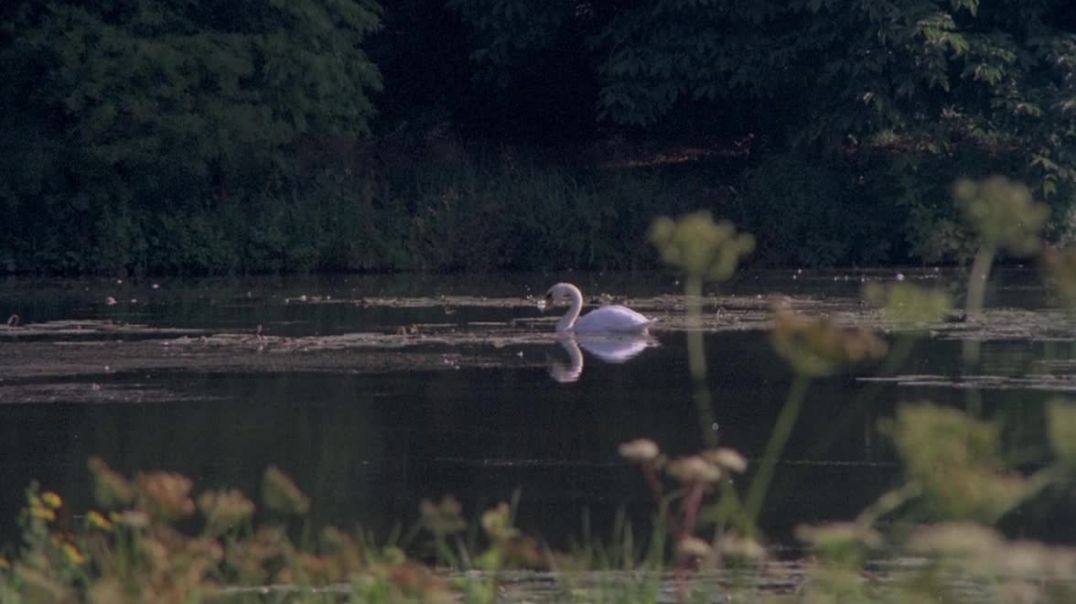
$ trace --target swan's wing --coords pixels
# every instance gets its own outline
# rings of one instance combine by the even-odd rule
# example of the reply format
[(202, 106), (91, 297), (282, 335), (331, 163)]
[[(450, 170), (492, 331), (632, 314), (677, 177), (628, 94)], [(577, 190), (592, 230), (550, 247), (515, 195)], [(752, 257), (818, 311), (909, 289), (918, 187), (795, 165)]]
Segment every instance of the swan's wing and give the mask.
[(612, 305), (599, 308), (578, 319), (572, 329), (577, 333), (642, 333), (655, 321), (624, 306)]

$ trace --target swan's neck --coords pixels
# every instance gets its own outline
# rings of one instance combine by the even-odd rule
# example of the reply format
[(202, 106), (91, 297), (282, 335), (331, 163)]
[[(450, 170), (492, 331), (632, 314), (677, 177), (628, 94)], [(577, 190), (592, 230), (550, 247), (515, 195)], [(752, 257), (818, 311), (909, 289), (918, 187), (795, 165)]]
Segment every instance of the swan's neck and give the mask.
[(571, 302), (569, 309), (563, 317), (559, 321), (556, 328), (558, 332), (566, 332), (571, 330), (581, 311), (583, 303), (582, 295), (578, 288), (572, 287), (569, 291)]

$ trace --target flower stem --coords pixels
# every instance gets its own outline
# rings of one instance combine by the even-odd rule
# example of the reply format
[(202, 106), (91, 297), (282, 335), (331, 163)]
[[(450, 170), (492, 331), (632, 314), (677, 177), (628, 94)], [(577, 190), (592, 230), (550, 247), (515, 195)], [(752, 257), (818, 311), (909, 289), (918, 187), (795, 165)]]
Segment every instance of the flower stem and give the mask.
[(790, 436), (806, 394), (810, 380), (806, 375), (798, 374), (793, 382), (783, 408), (776, 422), (759, 467), (753, 478), (749, 488), (745, 506), (746, 513), (744, 530), (754, 532), (764, 498), (772, 480), (777, 462)]
[(686, 321), (687, 329), (686, 333), (689, 370), (694, 387), (694, 399), (696, 406), (704, 443), (711, 448), (718, 446), (718, 439), (712, 427), (715, 421), (710, 391), (707, 382), (706, 362), (701, 319), (702, 287), (703, 283), (701, 277), (689, 275), (685, 281), (686, 307), (687, 312)]

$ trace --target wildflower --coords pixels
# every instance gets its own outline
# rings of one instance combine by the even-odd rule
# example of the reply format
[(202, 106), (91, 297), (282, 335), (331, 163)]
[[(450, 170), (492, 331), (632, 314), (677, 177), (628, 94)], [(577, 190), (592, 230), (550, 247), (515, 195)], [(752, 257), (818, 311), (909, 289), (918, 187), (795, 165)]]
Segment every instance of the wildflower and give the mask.
[(720, 448), (704, 451), (702, 455), (704, 459), (722, 469), (737, 473), (743, 473), (747, 467), (747, 460), (738, 452), (729, 448)]
[(104, 461), (96, 457), (92, 457), (88, 463), (93, 481), (93, 490), (95, 499), (100, 506), (106, 509), (117, 509), (128, 506), (134, 501), (134, 490), (129, 483), (122, 475), (108, 467)]
[(975, 230), (984, 246), (991, 248), (1002, 248), (1015, 255), (1029, 255), (1035, 253), (1041, 245), (1039, 233), (1049, 214), (1048, 206), (1032, 201), (1031, 192), (1026, 185), (996, 176), (978, 181), (962, 179), (954, 185), (953, 195), (965, 218)]
[(508, 503), (500, 502), (497, 506), (486, 511), (482, 514), (481, 521), (482, 526), (487, 535), (492, 539), (496, 541), (510, 539), (518, 536), (519, 531), (512, 526), (511, 509)]
[(862, 561), (866, 550), (879, 548), (882, 544), (882, 538), (876, 531), (862, 523), (844, 522), (835, 522), (816, 526), (802, 525), (797, 527), (795, 533), (797, 538), (809, 544), (815, 552), (827, 560), (855, 567)]
[(923, 288), (906, 282), (886, 286), (878, 283), (871, 283), (864, 287), (863, 296), (869, 303), (881, 307), (887, 321), (899, 327), (912, 327), (936, 323), (944, 319), (952, 307), (952, 299), (946, 291)]
[(659, 456), (660, 452), (657, 444), (650, 439), (640, 438), (619, 445), (618, 451), (621, 456), (629, 461), (636, 463), (640, 463), (651, 462)]
[(310, 500), (287, 475), (275, 466), (270, 466), (265, 472), (262, 484), (262, 498), (267, 508), (275, 512), (287, 515), (305, 515), (310, 509)]
[(420, 521), (425, 528), (436, 535), (443, 535), (461, 532), (466, 528), (466, 524), (462, 517), (462, 507), (456, 499), (446, 495), (437, 504), (425, 498), (420, 504)]
[(90, 527), (101, 530), (108, 531), (112, 530), (112, 523), (100, 513), (96, 511), (90, 511), (87, 515), (87, 522)]
[(63, 504), (62, 498), (57, 493), (50, 491), (46, 491), (41, 496), (42, 503), (47, 507), (51, 509), (59, 509)]
[(64, 542), (61, 548), (65, 557), (71, 564), (80, 565), (86, 561), (85, 557), (74, 544), (68, 542)]
[(684, 484), (715, 483), (722, 478), (722, 470), (699, 455), (689, 457), (677, 459), (669, 463), (667, 470), (670, 476)]
[(703, 540), (693, 536), (688, 536), (679, 540), (677, 544), (677, 551), (678, 555), (684, 558), (706, 558), (713, 554), (713, 549), (709, 543)]
[(722, 536), (717, 545), (718, 551), (726, 558), (742, 560), (758, 560), (765, 557), (766, 551), (762, 544), (753, 538), (743, 537), (730, 533)]
[(389, 571), (388, 579), (407, 596), (420, 596), (425, 600), (444, 601), (448, 598), (450, 586), (444, 578), (440, 577), (424, 566), (409, 561), (405, 561), (393, 566)]
[(755, 242), (751, 234), (737, 233), (733, 224), (727, 221), (714, 223), (711, 214), (705, 210), (683, 216), (676, 220), (666, 217), (659, 217), (652, 223), (649, 233), (649, 239), (657, 248), (664, 263), (681, 269), (690, 276), (718, 281), (725, 281), (732, 277), (741, 258), (754, 250)]
[(1048, 405), (1047, 411), (1049, 440), (1052, 449), (1060, 461), (1070, 468), (1076, 467), (1076, 407), (1072, 402), (1054, 398)]
[(1060, 250), (1053, 248), (1045, 249), (1041, 256), (1042, 267), (1047, 276), (1047, 283), (1054, 298), (1058, 302), (1071, 309), (1076, 307), (1076, 248), (1071, 248)]
[(970, 519), (992, 522), (1018, 502), (1027, 489), (1026, 480), (1017, 473), (1005, 471), (1001, 460), (998, 425), (974, 419), (957, 410), (924, 404), (901, 406), (892, 428), (892, 435), (909, 480), (921, 486), (927, 504), (933, 512), (943, 518)]
[(830, 375), (839, 369), (842, 365), (882, 357), (887, 351), (887, 344), (872, 332), (862, 329), (845, 329), (837, 327), (825, 320), (808, 318), (786, 308), (780, 308), (776, 311), (774, 328), (771, 334), (771, 340), (777, 352), (789, 362), (797, 373), (814, 378)]
[(993, 529), (969, 522), (952, 522), (933, 525), (923, 525), (913, 531), (908, 543), (910, 550), (915, 553), (932, 554), (943, 557), (954, 558), (972, 558), (990, 555), (1000, 549), (1004, 542), (1000, 534)]
[(206, 519), (207, 532), (216, 535), (235, 527), (250, 518), (255, 510), (254, 504), (236, 489), (226, 491), (213, 491), (202, 494), (198, 499), (198, 507)]
[(111, 523), (133, 529), (141, 529), (149, 526), (149, 516), (144, 512), (137, 510), (128, 510), (119, 513), (115, 512), (110, 514)]
[(139, 474), (135, 479), (138, 495), (139, 507), (156, 519), (166, 521), (170, 521), (190, 515), (194, 512), (195, 506), (189, 495), (193, 482), (188, 478), (179, 474), (170, 472), (152, 472)]
[(40, 500), (35, 500), (34, 504), (30, 506), (30, 513), (32, 517), (49, 522), (53, 522), (56, 518), (55, 511), (41, 505)]

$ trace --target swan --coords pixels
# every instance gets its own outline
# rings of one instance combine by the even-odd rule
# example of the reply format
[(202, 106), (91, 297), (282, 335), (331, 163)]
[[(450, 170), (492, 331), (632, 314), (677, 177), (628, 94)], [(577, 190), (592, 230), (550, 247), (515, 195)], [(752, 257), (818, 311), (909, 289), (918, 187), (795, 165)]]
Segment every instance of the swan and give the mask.
[(578, 287), (569, 283), (557, 283), (548, 290), (545, 297), (546, 306), (566, 302), (570, 304), (569, 310), (558, 322), (556, 328), (557, 333), (602, 333), (643, 334), (656, 321), (626, 307), (618, 305), (607, 305), (599, 308), (579, 318), (583, 303), (583, 296)]

